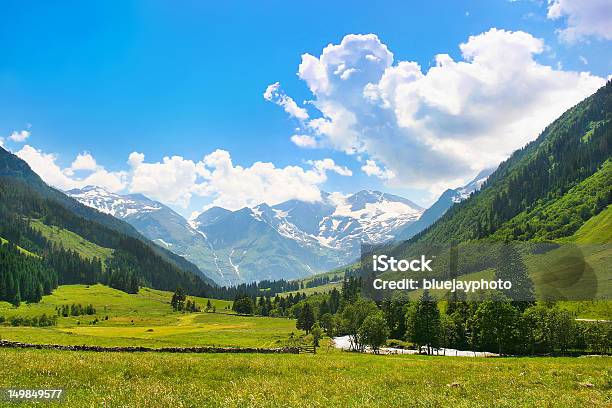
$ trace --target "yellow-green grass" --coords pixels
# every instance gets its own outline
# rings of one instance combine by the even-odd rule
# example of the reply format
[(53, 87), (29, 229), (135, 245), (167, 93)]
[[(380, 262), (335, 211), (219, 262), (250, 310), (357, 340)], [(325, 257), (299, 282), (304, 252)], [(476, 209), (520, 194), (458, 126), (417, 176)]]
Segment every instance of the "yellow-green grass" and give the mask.
[(89, 241), (77, 234), (67, 230), (54, 226), (49, 226), (37, 220), (31, 220), (31, 226), (40, 232), (48, 240), (59, 245), (61, 244), (64, 248), (74, 250), (82, 256), (91, 259), (97, 257), (103, 261), (112, 256), (112, 249), (103, 247)]
[[(301, 331), (296, 330), (294, 320), (288, 319), (234, 315), (231, 311), (231, 302), (211, 299), (212, 304), (216, 307), (217, 313), (183, 313), (173, 311), (170, 305), (172, 293), (144, 288), (137, 294), (129, 294), (101, 285), (67, 285), (59, 287), (53, 294), (44, 297), (40, 303), (23, 304), (16, 308), (5, 302), (0, 302), (0, 315), (6, 318), (13, 316), (38, 316), (42, 314), (53, 315), (56, 307), (76, 303), (84, 305), (91, 304), (96, 308), (96, 316), (59, 317), (57, 326), (44, 328), (0, 326), (0, 338), (8, 340), (47, 344), (162, 347), (167, 346), (202, 346), (277, 347), (286, 344), (292, 332), (297, 336)], [(209, 299), (190, 296), (204, 310)], [(97, 324), (91, 324), (97, 318)]]
[[(16, 246), (18, 251), (19, 251), (23, 254), (38, 258), (40, 258), (40, 256), (29, 251), (25, 249), (20, 247), (21, 246)], [(1, 237), (0, 238), (0, 244), (5, 244), (9, 241)]]
[(597, 215), (591, 218), (581, 226), (579, 230), (570, 237), (560, 239), (561, 242), (572, 242), (584, 244), (606, 243), (608, 244), (612, 243), (612, 206), (609, 206)]
[(609, 357), (585, 358), (474, 358), (394, 355), (380, 356), (320, 350), (317, 355), (262, 355), (135, 353), (105, 353), (2, 349), (0, 353), (0, 364), (7, 368), (0, 377), (0, 388), (65, 389), (65, 399), (60, 406), (75, 407), (123, 406), (128, 407), (423, 407), (579, 407), (609, 407), (612, 400), (612, 362)]

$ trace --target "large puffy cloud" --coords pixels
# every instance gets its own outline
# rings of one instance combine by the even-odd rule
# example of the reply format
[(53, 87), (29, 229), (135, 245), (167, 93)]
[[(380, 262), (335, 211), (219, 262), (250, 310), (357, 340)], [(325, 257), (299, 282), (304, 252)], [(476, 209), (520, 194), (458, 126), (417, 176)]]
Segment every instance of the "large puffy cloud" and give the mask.
[(71, 170), (95, 170), (98, 166), (96, 161), (90, 153), (84, 152), (77, 155), (71, 166)]
[[(389, 182), (395, 185), (439, 190), (445, 187), (458, 185), (482, 169), (497, 164), (513, 151), (536, 137), (543, 128), (563, 112), (604, 84), (604, 79), (587, 73), (561, 71), (539, 63), (533, 58), (544, 51), (544, 42), (527, 33), (492, 29), (460, 44), (462, 60), (456, 61), (447, 54), (436, 55), (435, 66), (424, 72), (416, 62), (400, 61), (394, 64), (393, 55), (375, 35), (346, 35), (339, 45), (327, 45), (319, 57), (304, 53), (298, 72), (299, 77), (305, 81), (314, 97), (312, 105), (319, 110), (320, 116), (307, 121), (304, 126), (319, 143), (352, 154), (365, 154), (395, 176)], [(366, 163), (364, 171), (376, 172), (374, 166)]]
[(586, 38), (590, 36), (607, 40), (612, 40), (612, 3), (608, 0), (549, 0), (547, 17), (554, 20), (563, 18), (567, 18), (567, 27), (558, 31), (560, 38), (565, 41), (572, 43)]
[(199, 173), (205, 181), (199, 188), (199, 194), (213, 197), (212, 205), (234, 210), (247, 206), (253, 206), (264, 202), (272, 205), (292, 199), (297, 199), (310, 202), (319, 201), (321, 197), (319, 186), (327, 180), (327, 173), (331, 171), (344, 176), (352, 175), (350, 170), (337, 165), (333, 160), (327, 159), (307, 162), (311, 169), (305, 169), (299, 166), (288, 166), (280, 168), (269, 162), (256, 162), (249, 167), (234, 165), (228, 152), (223, 150), (218, 150), (206, 156), (202, 162), (198, 164)]
[(196, 182), (198, 175), (197, 165), (193, 161), (185, 159), (180, 156), (164, 157), (161, 162), (149, 163), (144, 162), (145, 157), (143, 153), (134, 152), (129, 155), (128, 162), (131, 168), (131, 177), (129, 188), (130, 192), (142, 193), (152, 198), (186, 207), (189, 203), (193, 194), (198, 191), (199, 186)]
[[(28, 163), (31, 168), (35, 172), (47, 183), (55, 187), (65, 190), (83, 187), (89, 185), (96, 185), (114, 192), (120, 191), (125, 188), (126, 172), (113, 172), (107, 171), (104, 167), (95, 165), (95, 161), (91, 155), (84, 153), (78, 155), (71, 167), (63, 169), (57, 164), (57, 155), (44, 152), (29, 145), (25, 145), (15, 154)], [(83, 158), (89, 156), (94, 163), (94, 167), (90, 166), (87, 169), (83, 168)], [(80, 177), (75, 177), (75, 170), (88, 170)]]

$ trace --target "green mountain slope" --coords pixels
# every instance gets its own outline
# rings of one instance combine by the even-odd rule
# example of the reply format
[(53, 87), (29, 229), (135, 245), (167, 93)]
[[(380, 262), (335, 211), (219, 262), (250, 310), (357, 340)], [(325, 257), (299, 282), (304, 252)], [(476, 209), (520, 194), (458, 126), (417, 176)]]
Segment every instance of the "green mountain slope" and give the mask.
[(502, 225), (491, 237), (497, 240), (551, 240), (572, 235), (588, 220), (606, 208), (612, 196), (612, 161), (608, 160), (604, 164), (601, 169), (572, 188), (565, 194), (557, 199), (549, 200), (542, 200), (530, 209), (522, 212)]
[[(108, 217), (85, 206), (42, 183), (40, 179), (22, 160), (0, 148), (0, 235), (11, 244), (4, 249), (5, 256), (0, 259), (0, 300), (5, 300), (18, 304), (20, 299), (35, 301), (59, 284), (74, 283), (90, 284), (100, 282), (128, 292), (138, 291), (138, 285), (144, 285), (158, 289), (173, 290), (179, 285), (192, 294), (204, 294), (216, 290), (213, 285), (204, 282), (201, 272), (192, 264), (177, 255), (168, 252), (133, 232), (133, 228), (121, 221), (97, 222)], [(42, 257), (41, 265), (21, 258), (17, 246)], [(111, 228), (115, 223), (119, 223), (120, 229)], [(32, 272), (41, 269), (38, 275)], [(36, 276), (45, 281), (37, 281)]]
[[(537, 238), (558, 238), (573, 234), (589, 218), (599, 213), (611, 202), (610, 185), (610, 164), (603, 165), (609, 159), (612, 142), (612, 84), (610, 80), (604, 87), (569, 110), (545, 129), (537, 139), (516, 152), (493, 173), (479, 192), (468, 199), (454, 206), (432, 226), (413, 238), (410, 242), (431, 243), (462, 242), (490, 237), (497, 239), (525, 240)], [(600, 173), (579, 188), (571, 190), (596, 173)], [(573, 206), (578, 200), (585, 200), (589, 202)]]
[(100, 246), (85, 239), (79, 235), (72, 232), (56, 226), (49, 226), (37, 220), (34, 220), (29, 223), (34, 229), (38, 231), (48, 240), (67, 249), (70, 249), (77, 252), (81, 257), (91, 259), (95, 257), (102, 260), (103, 262), (112, 257), (112, 249)]
[[(56, 208), (62, 207), (61, 212), (68, 212), (78, 217), (104, 227), (117, 233), (125, 235), (146, 243), (155, 254), (180, 269), (198, 275), (201, 279), (210, 284), (215, 285), (197, 266), (178, 255), (154, 244), (149, 244), (147, 239), (135, 230), (131, 225), (112, 216), (98, 211), (82, 204), (59, 191), (49, 186), (30, 168), (26, 162), (0, 147), (0, 178), (6, 182), (17, 181), (26, 185), (43, 199), (55, 203)], [(82, 227), (81, 223), (76, 223), (67, 228), (83, 236), (88, 234), (73, 229)], [(100, 244), (104, 247), (109, 245)]]

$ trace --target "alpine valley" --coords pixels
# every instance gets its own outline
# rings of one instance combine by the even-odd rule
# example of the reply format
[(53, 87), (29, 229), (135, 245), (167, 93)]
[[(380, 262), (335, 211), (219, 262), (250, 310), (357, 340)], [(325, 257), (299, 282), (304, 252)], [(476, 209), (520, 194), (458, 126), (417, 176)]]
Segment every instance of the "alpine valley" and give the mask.
[(271, 206), (264, 204), (233, 211), (213, 206), (189, 221), (170, 208), (139, 194), (119, 195), (94, 186), (70, 190), (65, 193), (85, 205), (125, 221), (150, 240), (194, 263), (205, 274), (220, 285), (230, 285), (263, 280), (294, 279), (327, 271), (354, 261), (358, 258), (361, 243), (384, 243), (392, 240), (409, 238), (431, 225), (455, 203), (463, 200), (482, 185), (492, 170), (485, 170), (464, 187), (447, 190), (427, 211), (406, 198), (377, 191), (364, 190), (347, 196), (336, 193), (323, 193), (320, 202), (310, 202), (292, 200)]

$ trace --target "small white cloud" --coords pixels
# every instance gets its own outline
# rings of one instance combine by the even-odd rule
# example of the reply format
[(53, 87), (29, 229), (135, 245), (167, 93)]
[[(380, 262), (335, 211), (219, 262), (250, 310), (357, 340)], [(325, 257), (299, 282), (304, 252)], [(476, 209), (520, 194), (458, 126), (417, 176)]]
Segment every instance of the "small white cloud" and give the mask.
[(612, 40), (612, 3), (608, 0), (548, 0), (548, 7), (547, 18), (553, 20), (566, 18), (566, 28), (557, 31), (561, 40), (569, 43), (573, 43), (587, 39), (587, 37), (593, 37), (606, 40)]
[(292, 117), (296, 118), (300, 120), (307, 120), (309, 116), (306, 109), (299, 107), (296, 103), (291, 97), (287, 96), (281, 88), (279, 81), (268, 86), (266, 90), (263, 95), (266, 100), (274, 103), (280, 106)]
[(361, 167), (362, 171), (369, 176), (374, 176), (382, 180), (388, 180), (394, 178), (395, 174), (390, 170), (380, 168), (377, 163), (373, 160), (366, 160), (366, 164)]
[(31, 132), (27, 130), (23, 130), (19, 131), (13, 131), (11, 135), (7, 138), (15, 142), (21, 143), (27, 140), (30, 136)]
[(90, 171), (96, 170), (97, 166), (96, 161), (91, 154), (87, 152), (84, 152), (77, 155), (71, 166), (71, 170), (75, 171), (80, 170), (92, 170)]
[(296, 145), (300, 147), (307, 148), (315, 148), (318, 146), (317, 142), (315, 138), (309, 135), (296, 135), (298, 134), (291, 136), (291, 141)]
[(316, 160), (314, 161), (310, 160), (305, 163), (311, 165), (323, 175), (326, 171), (332, 171), (342, 176), (352, 176), (352, 171), (348, 168), (337, 165), (334, 160), (329, 158), (326, 158), (322, 160)]
[(581, 55), (582, 56), (579, 56), (580, 61), (585, 65), (588, 65), (588, 61), (585, 57)]

